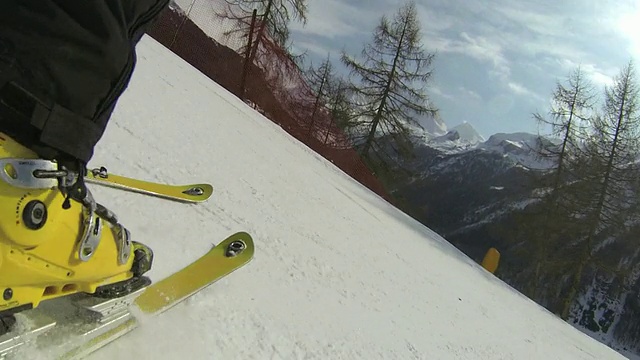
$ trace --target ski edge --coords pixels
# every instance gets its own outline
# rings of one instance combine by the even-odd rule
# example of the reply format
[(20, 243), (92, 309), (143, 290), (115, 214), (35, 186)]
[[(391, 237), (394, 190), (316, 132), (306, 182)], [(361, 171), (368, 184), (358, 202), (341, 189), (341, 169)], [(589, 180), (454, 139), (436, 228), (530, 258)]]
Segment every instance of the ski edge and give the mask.
[(140, 324), (138, 318), (132, 317), (125, 322), (110, 330), (98, 336), (91, 339), (87, 342), (74, 348), (56, 359), (58, 360), (77, 360), (82, 359), (91, 354), (96, 352), (136, 329)]

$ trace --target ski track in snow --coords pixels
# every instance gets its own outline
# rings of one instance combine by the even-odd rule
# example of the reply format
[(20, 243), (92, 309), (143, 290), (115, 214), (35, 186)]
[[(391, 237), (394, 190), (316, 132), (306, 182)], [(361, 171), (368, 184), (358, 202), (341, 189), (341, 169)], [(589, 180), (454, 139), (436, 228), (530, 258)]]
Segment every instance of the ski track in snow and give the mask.
[(430, 230), (394, 208), (349, 177), (150, 38), (145, 36), (139, 45), (139, 63), (128, 90), (124, 94), (89, 166), (105, 166), (113, 173), (169, 183), (212, 182), (215, 192), (207, 203), (190, 205), (90, 185), (96, 200), (115, 212), (136, 240), (150, 245), (155, 252), (154, 266), (149, 275), (155, 282), (184, 266), (233, 232), (245, 230), (254, 236), (257, 251), (252, 262), (161, 316), (142, 319), (143, 326), (88, 358), (98, 360), (119, 358), (188, 359), (614, 359), (623, 357), (560, 320), (497, 279)]

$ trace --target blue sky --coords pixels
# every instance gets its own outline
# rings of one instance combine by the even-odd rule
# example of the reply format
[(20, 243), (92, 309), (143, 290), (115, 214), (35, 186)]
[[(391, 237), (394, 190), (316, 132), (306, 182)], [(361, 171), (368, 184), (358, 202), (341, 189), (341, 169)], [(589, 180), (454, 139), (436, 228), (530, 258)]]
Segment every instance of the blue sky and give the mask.
[[(434, 77), (427, 90), (449, 128), (466, 121), (472, 124), (485, 138), (497, 132), (538, 132), (538, 126), (531, 115), (535, 111), (546, 112), (556, 81), (563, 80), (579, 63), (594, 84), (600, 88), (608, 83), (629, 60), (640, 61), (640, 5), (630, 0), (611, 1), (589, 0), (539, 0), (521, 1), (499, 0), (472, 1), (454, 0), (416, 0), (423, 34), (423, 47), (430, 52), (435, 52)], [(308, 0), (309, 12), (306, 26), (297, 23), (291, 24), (291, 39), (296, 52), (306, 51), (310, 60), (319, 64), (330, 52), (335, 65), (342, 70), (339, 58), (341, 50), (358, 57), (364, 43), (371, 42), (373, 31), (383, 13), (392, 18), (401, 3), (393, 0)]]

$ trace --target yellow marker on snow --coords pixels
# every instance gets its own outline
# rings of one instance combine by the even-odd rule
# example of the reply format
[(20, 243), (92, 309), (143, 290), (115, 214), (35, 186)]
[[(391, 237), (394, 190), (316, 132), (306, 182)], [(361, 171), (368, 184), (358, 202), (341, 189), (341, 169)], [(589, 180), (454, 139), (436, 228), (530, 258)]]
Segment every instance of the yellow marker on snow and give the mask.
[(492, 247), (486, 253), (481, 265), (485, 269), (493, 274), (497, 270), (500, 258), (500, 254), (498, 250)]

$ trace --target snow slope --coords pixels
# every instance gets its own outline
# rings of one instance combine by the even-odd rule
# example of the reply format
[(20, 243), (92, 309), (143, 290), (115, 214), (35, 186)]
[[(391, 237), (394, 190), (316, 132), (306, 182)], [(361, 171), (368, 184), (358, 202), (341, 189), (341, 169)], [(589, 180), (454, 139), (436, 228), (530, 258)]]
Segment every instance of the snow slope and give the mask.
[(136, 239), (149, 245), (155, 250), (155, 266), (149, 275), (156, 281), (186, 265), (224, 237), (241, 229), (253, 234), (257, 247), (253, 262), (160, 317), (144, 319), (144, 326), (95, 354), (90, 359), (392, 359), (614, 359), (623, 357), (548, 313), (487, 272), (433, 232), (392, 207), (180, 59), (147, 36), (139, 44), (139, 64), (127, 92), (123, 96), (89, 166), (106, 166), (110, 171), (144, 179), (174, 183), (209, 181), (216, 187), (211, 201), (200, 205), (187, 205), (96, 186), (91, 187), (97, 200), (115, 212)]

